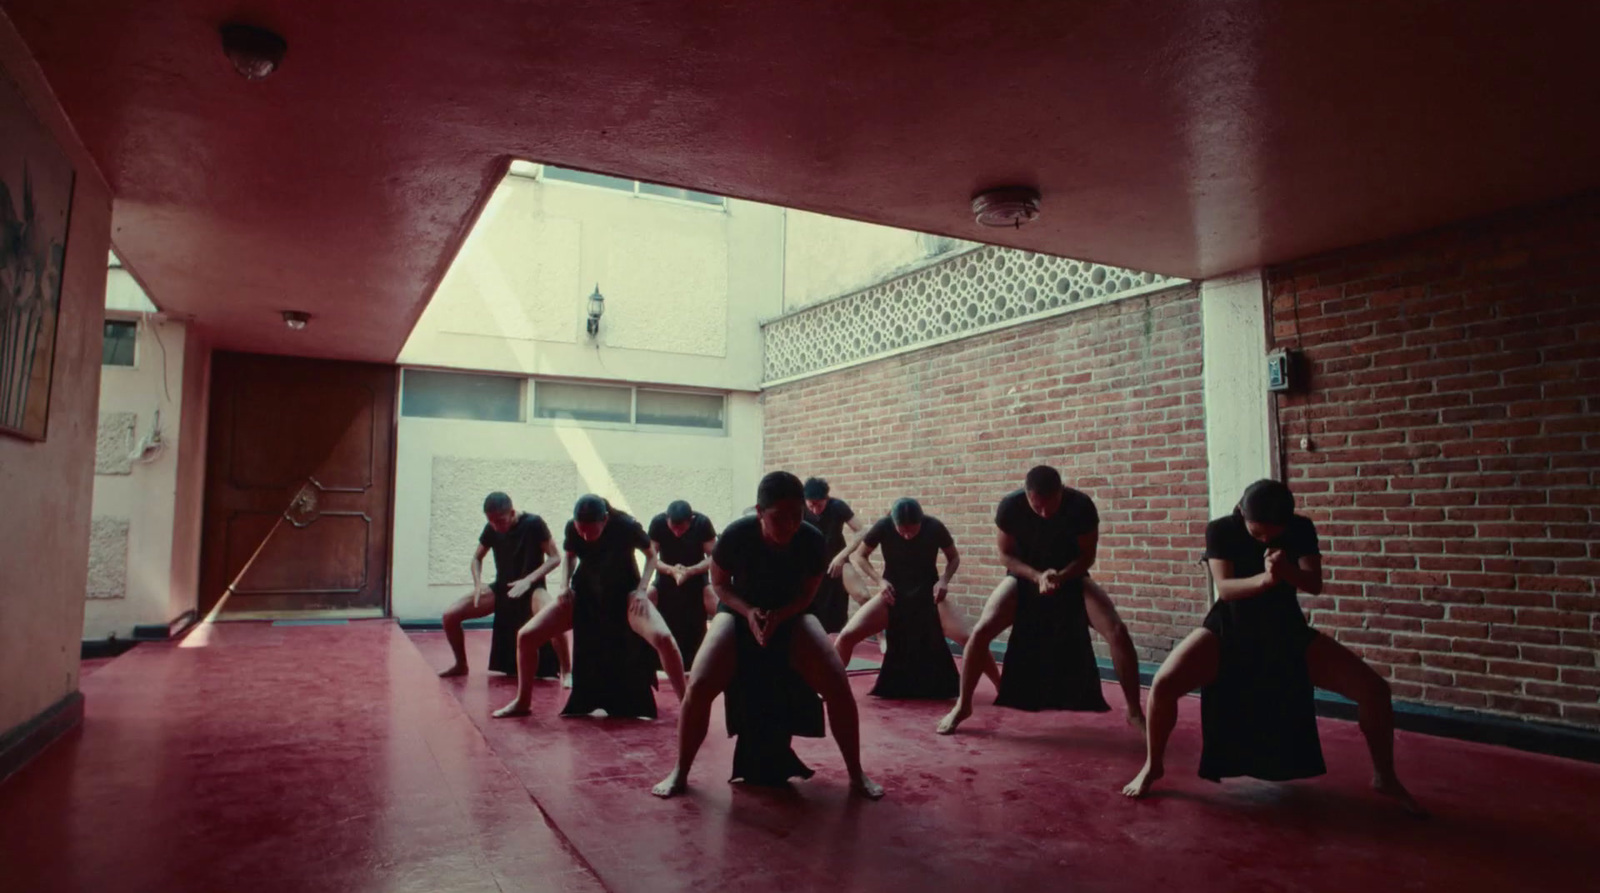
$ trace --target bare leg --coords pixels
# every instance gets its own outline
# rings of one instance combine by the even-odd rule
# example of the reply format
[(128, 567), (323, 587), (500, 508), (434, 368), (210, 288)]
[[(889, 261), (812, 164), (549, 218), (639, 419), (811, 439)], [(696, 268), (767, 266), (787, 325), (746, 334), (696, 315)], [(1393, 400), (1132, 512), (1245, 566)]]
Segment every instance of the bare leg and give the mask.
[(876, 590), (854, 565), (847, 562), (842, 569), (841, 580), (849, 597), (859, 605), (864, 605), (876, 595)]
[(1164, 773), (1164, 752), (1177, 718), (1178, 698), (1216, 679), (1220, 654), (1220, 640), (1210, 631), (1202, 628), (1193, 631), (1170, 653), (1153, 680), (1149, 696), (1147, 743), (1147, 760), (1141, 771), (1123, 790), (1124, 795), (1134, 798), (1142, 797)]
[(468, 671), (468, 663), (466, 658), (462, 625), (465, 620), (480, 618), (492, 614), (495, 608), (495, 597), (492, 591), (488, 591), (478, 598), (475, 606), (472, 593), (464, 596), (453, 603), (443, 614), (442, 623), (444, 631), (454, 657), (453, 665), (437, 674), (442, 677), (464, 676)]
[(1423, 817), (1428, 813), (1412, 797), (1399, 780), (1395, 772), (1393, 752), (1394, 723), (1390, 689), (1387, 681), (1352, 652), (1326, 635), (1319, 634), (1313, 638), (1306, 651), (1306, 660), (1312, 684), (1357, 702), (1359, 726), (1366, 740), (1374, 767), (1373, 786), (1380, 794), (1396, 799), (1406, 810)]
[[(570, 688), (570, 676), (572, 663), (569, 643), (566, 634), (563, 632), (551, 638), (550, 643), (557, 657), (561, 680)], [(555, 597), (544, 587), (532, 591), (529, 597), (534, 599), (533, 606), (535, 616), (555, 602)], [(537, 669), (537, 659), (534, 664)]]
[(972, 700), (978, 681), (984, 673), (986, 665), (994, 664), (989, 645), (1000, 632), (1011, 626), (1015, 618), (1017, 598), (1017, 582), (1008, 575), (998, 584), (988, 600), (978, 623), (973, 630), (964, 651), (966, 656), (962, 663), (961, 690), (956, 705), (937, 727), (938, 734), (951, 734), (972, 712)]
[(966, 660), (982, 660), (982, 672), (998, 690), (1000, 682), (999, 668), (986, 648), (982, 655), (977, 655), (967, 649), (971, 634), (967, 627), (964, 619), (957, 611), (948, 599), (937, 604), (943, 634), (962, 648)]
[(562, 636), (572, 625), (572, 605), (555, 602), (537, 613), (519, 632), (517, 638), (517, 664), (518, 668), (517, 691), (514, 700), (492, 714), (498, 718), (527, 715), (537, 664), (539, 648), (548, 641)]
[(1146, 725), (1144, 713), (1140, 705), (1140, 685), (1138, 659), (1131, 636), (1103, 588), (1087, 576), (1084, 580), (1084, 599), (1090, 624), (1109, 645), (1115, 670), (1125, 699), (1128, 722), (1144, 733)]
[(881, 594), (872, 598), (853, 614), (835, 641), (835, 648), (842, 667), (848, 667), (855, 646), (868, 636), (880, 633), (887, 628), (889, 609)]
[(665, 798), (684, 793), (695, 757), (706, 736), (713, 702), (727, 687), (737, 667), (736, 634), (738, 625), (743, 619), (731, 614), (719, 614), (711, 622), (709, 630), (695, 659), (695, 672), (690, 680), (681, 705), (678, 726), (678, 759), (675, 769), (651, 790), (654, 795)]
[(859, 717), (853, 694), (844, 667), (817, 619), (809, 614), (796, 619), (790, 642), (790, 664), (824, 700), (830, 728), (844, 760), (854, 792), (876, 801), (884, 795), (884, 789), (865, 775), (860, 764)]
[(654, 648), (667, 675), (670, 684), (681, 702), (685, 695), (685, 674), (680, 650), (663, 618), (654, 604), (648, 603), (645, 612), (637, 613), (631, 608), (628, 615), (630, 628)]

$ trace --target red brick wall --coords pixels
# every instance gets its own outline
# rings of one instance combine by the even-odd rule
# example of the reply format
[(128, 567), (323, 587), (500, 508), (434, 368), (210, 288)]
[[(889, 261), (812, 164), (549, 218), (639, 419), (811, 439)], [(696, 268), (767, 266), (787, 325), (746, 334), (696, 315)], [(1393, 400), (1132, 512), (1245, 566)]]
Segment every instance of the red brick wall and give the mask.
[[(1600, 594), (1600, 290), (1600, 200), (1586, 199), (1294, 263), (1270, 272), (1274, 334), (1280, 344), (1302, 343), (1313, 375), (1310, 392), (1283, 399), (1279, 415), (1292, 485), (1323, 538), (1330, 583), (1322, 596), (1305, 600), (1314, 622), (1363, 655), (1391, 679), (1398, 698), (1600, 727)], [(1312, 452), (1298, 448), (1303, 435), (1313, 440)]]
[(1145, 660), (1158, 660), (1204, 617), (1207, 582), (1200, 564), (1207, 500), (1202, 398), (1200, 310), (1196, 289), (1187, 286), (924, 350), (772, 389), (765, 394), (765, 467), (828, 478), (836, 495), (851, 503), (866, 522), (882, 515), (894, 499), (909, 494), (948, 524), (964, 557), (951, 597), (974, 617), (1004, 572), (996, 558), (993, 512), (998, 499), (1020, 486), (1027, 468), (1041, 462), (1059, 466), (1067, 482), (1095, 498), (1101, 515), (1101, 550), (1093, 573), (1110, 591)]

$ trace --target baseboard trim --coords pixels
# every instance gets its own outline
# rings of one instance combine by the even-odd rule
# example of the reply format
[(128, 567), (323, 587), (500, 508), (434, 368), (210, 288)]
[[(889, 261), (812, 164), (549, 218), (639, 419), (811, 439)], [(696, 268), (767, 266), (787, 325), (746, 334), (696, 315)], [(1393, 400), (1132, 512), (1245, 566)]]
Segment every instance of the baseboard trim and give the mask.
[[(411, 618), (409, 619), (400, 619), (396, 621), (403, 631), (441, 631), (443, 628), (441, 618)], [(493, 629), (493, 619), (487, 617), (464, 621), (462, 625), (464, 629)]]
[(84, 711), (84, 698), (80, 692), (74, 691), (31, 719), (0, 735), (0, 783), (14, 774), (66, 733), (81, 722)]
[[(1600, 764), (1600, 731), (1577, 728), (1440, 706), (1396, 700), (1394, 706), (1396, 728), (1401, 730), (1480, 743)], [(1357, 718), (1355, 703), (1319, 689), (1315, 694), (1316, 712), (1321, 717), (1353, 721)], [(1140, 686), (1148, 688), (1160, 665), (1140, 663)], [(1109, 658), (1097, 658), (1101, 678), (1107, 681), (1116, 681), (1116, 673)], [(995, 643), (990, 647), (998, 662), (1004, 662), (1005, 643)], [(962, 650), (951, 642), (952, 651), (959, 656)]]
[(197, 620), (197, 612), (193, 609), (189, 609), (167, 624), (159, 624), (137, 625), (133, 627), (132, 636), (135, 641), (165, 641), (177, 638)]
[(139, 642), (132, 639), (125, 640), (113, 637), (105, 639), (91, 639), (81, 640), (80, 655), (81, 660), (101, 659), (118, 657), (135, 647)]

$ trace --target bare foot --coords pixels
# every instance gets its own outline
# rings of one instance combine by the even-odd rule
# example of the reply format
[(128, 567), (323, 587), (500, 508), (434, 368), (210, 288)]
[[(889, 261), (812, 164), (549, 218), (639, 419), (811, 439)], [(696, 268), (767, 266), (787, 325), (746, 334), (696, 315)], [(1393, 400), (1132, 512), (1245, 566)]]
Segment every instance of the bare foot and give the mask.
[(1123, 795), (1132, 798), (1139, 798), (1147, 794), (1154, 782), (1163, 777), (1164, 773), (1164, 767), (1160, 765), (1153, 766), (1147, 761), (1140, 773), (1129, 783), (1123, 789)]
[(1380, 795), (1394, 799), (1409, 813), (1420, 818), (1426, 818), (1431, 814), (1416, 801), (1396, 778), (1385, 779), (1375, 775), (1373, 781), (1373, 787)]
[(852, 791), (870, 800), (876, 801), (882, 799), (885, 793), (884, 788), (869, 778), (865, 774), (861, 774), (852, 779), (851, 784)]
[(495, 718), (506, 718), (526, 716), (530, 714), (530, 709), (528, 705), (520, 703), (514, 700), (514, 701), (495, 711), (491, 714)]
[(656, 796), (665, 799), (679, 795), (685, 792), (687, 787), (686, 779), (681, 776), (678, 770), (674, 769), (668, 776), (652, 788), (651, 793)]
[(945, 735), (952, 734), (962, 722), (971, 716), (972, 711), (970, 706), (963, 705), (959, 703), (942, 719), (936, 730), (938, 734)]
[(438, 673), (439, 678), (461, 677), (468, 674), (468, 669), (465, 664), (457, 663)]

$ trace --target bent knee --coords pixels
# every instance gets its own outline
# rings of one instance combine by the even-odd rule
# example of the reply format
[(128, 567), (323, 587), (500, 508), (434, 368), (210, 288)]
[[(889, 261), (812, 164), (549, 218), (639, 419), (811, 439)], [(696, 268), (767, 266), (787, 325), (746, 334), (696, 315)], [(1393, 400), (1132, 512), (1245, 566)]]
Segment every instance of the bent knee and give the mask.
[(1361, 699), (1377, 704), (1387, 704), (1392, 702), (1392, 690), (1388, 680), (1369, 668), (1368, 676), (1362, 685), (1361, 694)]
[(1188, 693), (1181, 684), (1176, 681), (1172, 674), (1159, 670), (1154, 677), (1149, 689), (1149, 698), (1153, 701), (1175, 701)]

